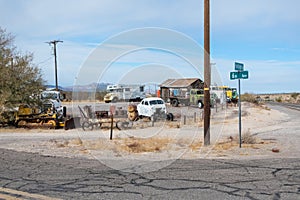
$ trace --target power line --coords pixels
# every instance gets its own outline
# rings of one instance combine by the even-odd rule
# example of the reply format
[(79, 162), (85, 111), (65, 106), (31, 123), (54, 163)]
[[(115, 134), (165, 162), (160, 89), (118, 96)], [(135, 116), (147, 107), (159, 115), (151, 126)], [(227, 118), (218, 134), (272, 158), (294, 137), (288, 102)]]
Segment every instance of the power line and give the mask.
[(57, 59), (56, 48), (56, 44), (60, 42), (63, 43), (63, 41), (59, 40), (54, 40), (46, 43), (50, 44), (48, 45), (52, 45), (53, 43), (54, 51), (55, 66), (55, 77), (56, 89), (58, 92), (58, 85), (57, 70)]
[(51, 59), (52, 59), (52, 56), (36, 64), (39, 65), (43, 64), (47, 62)]

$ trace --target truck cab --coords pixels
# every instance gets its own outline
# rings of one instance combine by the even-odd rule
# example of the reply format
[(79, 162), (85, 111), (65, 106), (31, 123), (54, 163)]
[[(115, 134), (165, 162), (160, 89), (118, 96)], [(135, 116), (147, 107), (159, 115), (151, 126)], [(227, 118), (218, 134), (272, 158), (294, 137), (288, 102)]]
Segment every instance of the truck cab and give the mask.
[(200, 108), (203, 108), (204, 96), (204, 90), (202, 89), (191, 89), (190, 92), (190, 104), (192, 105), (196, 105)]
[(50, 101), (53, 105), (55, 109), (58, 109), (62, 107), (62, 101), (64, 98), (59, 91), (51, 91), (45, 90), (44, 92), (43, 90), (40, 96), (40, 98), (43, 102)]

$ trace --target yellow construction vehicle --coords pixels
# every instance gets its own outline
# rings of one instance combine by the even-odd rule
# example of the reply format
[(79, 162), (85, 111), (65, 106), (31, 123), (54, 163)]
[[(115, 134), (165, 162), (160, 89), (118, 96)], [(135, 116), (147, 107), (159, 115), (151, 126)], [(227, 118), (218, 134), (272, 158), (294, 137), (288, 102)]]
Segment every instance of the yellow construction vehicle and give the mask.
[(236, 88), (224, 87), (225, 92), (226, 90), (226, 95), (227, 103), (232, 103), (236, 104), (238, 101), (238, 95), (237, 90)]
[(36, 127), (57, 128), (63, 127), (66, 129), (70, 129), (72, 125), (74, 120), (73, 118), (67, 118), (66, 111), (66, 107), (62, 107), (61, 101), (63, 98), (59, 91), (44, 91), (39, 95), (40, 103), (33, 106), (25, 105), (23, 104), (19, 106), (18, 111), (15, 112), (14, 123), (16, 127), (21, 127), (32, 128)]
[(66, 115), (65, 114), (61, 116), (52, 106), (47, 108), (44, 104), (41, 108), (35, 107), (31, 107), (27, 105), (20, 105), (18, 110), (15, 114), (15, 123), (16, 127), (25, 127), (27, 128), (38, 127), (55, 128), (64, 127), (64, 119)]

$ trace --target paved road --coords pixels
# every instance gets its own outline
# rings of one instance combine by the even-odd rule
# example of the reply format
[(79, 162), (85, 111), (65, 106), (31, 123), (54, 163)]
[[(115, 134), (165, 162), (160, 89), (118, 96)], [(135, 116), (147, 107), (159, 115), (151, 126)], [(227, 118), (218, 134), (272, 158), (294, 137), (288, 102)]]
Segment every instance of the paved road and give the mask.
[(218, 159), (214, 160), (207, 159), (195, 160), (178, 160), (171, 165), (159, 171), (141, 174), (136, 174), (126, 173), (110, 169), (95, 160), (75, 159), (44, 156), (37, 154), (11, 151), (11, 150), (0, 149), (0, 198), (4, 199), (8, 196), (23, 199), (47, 199), (51, 198), (68, 199), (275, 199), (299, 199), (300, 193), (300, 159), (295, 158), (285, 159), (243, 160), (222, 160)]
[(298, 111), (300, 111), (300, 104), (290, 103), (282, 103), (274, 102), (270, 102), (267, 104), (279, 107), (283, 107)]

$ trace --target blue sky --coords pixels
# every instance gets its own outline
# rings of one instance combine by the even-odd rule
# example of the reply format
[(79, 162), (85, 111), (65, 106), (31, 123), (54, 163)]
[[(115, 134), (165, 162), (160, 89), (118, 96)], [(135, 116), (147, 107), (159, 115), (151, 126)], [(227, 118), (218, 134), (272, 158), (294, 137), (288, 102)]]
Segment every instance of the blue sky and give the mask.
[[(44, 79), (50, 84), (54, 84), (54, 67), (52, 49), (46, 42), (57, 39), (65, 41), (57, 46), (58, 51), (59, 85), (68, 86), (76, 83), (81, 70), (96, 49), (101, 48), (106, 51), (107, 57), (123, 45), (140, 47), (130, 40), (113, 45), (109, 49), (103, 48), (102, 44), (114, 37), (116, 41), (120, 35), (131, 30), (153, 27), (169, 30), (195, 42), (201, 47), (203, 46), (203, 0), (169, 1), (151, 0), (35, 0), (0, 0), (0, 26), (16, 36), (15, 43), (20, 51), (34, 53), (34, 61), (42, 70)], [(219, 73), (211, 76), (221, 76), (222, 84), (236, 87), (238, 82), (229, 80), (229, 74), (234, 68), (234, 61), (245, 63), (245, 69), (249, 71), (249, 80), (242, 80), (242, 91), (256, 93), (293, 92), (300, 92), (299, 78), (300, 74), (300, 0), (211, 0), (211, 61)], [(156, 44), (162, 45), (166, 51), (150, 50), (141, 49), (137, 51), (127, 52), (110, 64), (110, 68), (98, 80), (91, 79), (90, 82), (101, 81), (118, 82), (126, 77), (125, 73), (137, 77), (141, 80), (150, 81), (149, 77), (153, 77), (153, 82), (160, 82), (161, 78), (176, 77), (201, 76), (203, 72), (196, 72), (179, 56), (174, 55), (169, 49), (175, 48), (176, 41), (167, 43), (158, 36)], [(203, 56), (203, 52), (193, 50), (187, 53), (186, 43), (181, 43), (177, 47), (188, 54)]]

